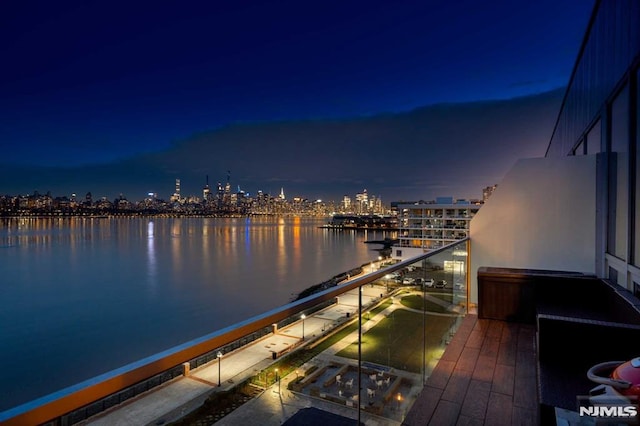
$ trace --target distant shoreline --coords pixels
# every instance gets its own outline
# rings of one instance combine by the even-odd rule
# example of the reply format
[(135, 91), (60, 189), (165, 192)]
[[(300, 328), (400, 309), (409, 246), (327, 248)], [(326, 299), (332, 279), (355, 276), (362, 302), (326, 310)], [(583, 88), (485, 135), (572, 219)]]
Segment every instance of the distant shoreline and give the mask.
[(364, 230), (387, 231), (397, 231), (400, 229), (397, 227), (377, 226), (357, 225), (359, 226), (336, 225), (326, 224), (319, 227), (323, 229), (346, 230), (352, 230), (359, 231)]
[(339, 274), (319, 284), (317, 284), (307, 288), (298, 294), (294, 301), (300, 300), (311, 295), (326, 289), (332, 287), (336, 286), (342, 282), (362, 273), (363, 271), (363, 267), (368, 264), (364, 264), (361, 266)]
[(221, 218), (235, 218), (254, 217), (271, 216), (275, 217), (282, 216), (298, 216), (324, 218), (327, 215), (313, 215), (286, 213), (230, 213), (226, 214), (222, 213), (203, 213), (151, 212), (142, 212), (136, 213), (130, 212), (118, 214), (119, 213), (56, 213), (47, 214), (4, 214), (0, 213), (0, 219), (6, 218), (41, 219), (74, 218), (123, 218), (152, 217), (171, 218), (194, 217)]

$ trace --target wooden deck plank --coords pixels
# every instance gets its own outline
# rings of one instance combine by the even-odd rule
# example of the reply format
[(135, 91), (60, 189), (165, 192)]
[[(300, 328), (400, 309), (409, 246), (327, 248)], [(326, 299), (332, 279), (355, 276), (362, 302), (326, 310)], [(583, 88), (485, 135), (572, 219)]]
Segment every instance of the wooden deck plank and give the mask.
[(514, 383), (513, 405), (523, 408), (535, 409), (537, 405), (537, 393), (536, 376), (516, 375)]
[[(472, 319), (467, 322), (468, 315), (460, 325), (452, 341), (456, 341), (458, 340), (464, 343), (467, 341), (469, 336), (475, 327), (476, 319)], [(478, 318), (475, 315), (474, 318)]]
[(492, 384), (492, 392), (500, 393), (506, 395), (513, 396), (514, 386), (515, 372), (515, 368), (510, 366), (500, 365), (496, 365)]
[(479, 348), (464, 347), (462, 353), (455, 366), (455, 370), (465, 371), (471, 373), (474, 371), (479, 354), (480, 350)]
[(493, 379), (496, 362), (496, 357), (480, 356), (478, 357), (478, 359), (472, 377), (475, 380), (483, 381), (491, 383)]
[(505, 323), (502, 330), (501, 339), (501, 343), (517, 343), (517, 338), (519, 333), (520, 325), (517, 323)]
[(517, 348), (516, 341), (511, 341), (513, 342), (501, 343), (499, 347), (497, 359), (497, 364), (515, 367), (516, 363), (516, 358)]
[(455, 362), (450, 361), (446, 361), (440, 360), (429, 378), (427, 384), (432, 387), (438, 388), (443, 390), (446, 388), (447, 384), (456, 364)]
[(465, 399), (462, 406), (461, 414), (470, 417), (478, 419), (485, 419), (486, 410), (490, 393), (491, 385), (490, 383), (475, 380), (471, 380)]
[(466, 395), (467, 390), (471, 379), (469, 373), (458, 370), (454, 370), (454, 371), (442, 395), (442, 399), (457, 403), (462, 404)]
[(537, 380), (535, 354), (524, 351), (518, 351), (517, 355), (514, 384), (513, 404), (519, 407), (531, 409), (536, 409), (538, 399), (533, 396), (537, 395)]
[(532, 352), (522, 351), (518, 351), (516, 355), (516, 375), (536, 376), (536, 363), (535, 354)]
[(422, 391), (419, 398), (416, 401), (404, 420), (402, 425), (411, 426), (421, 426), (429, 424), (432, 417), (440, 400), (442, 393), (441, 389), (431, 387), (427, 385)]
[(466, 347), (481, 349), (486, 334), (486, 330), (478, 329), (474, 328), (469, 337), (466, 343)]
[(460, 325), (459, 330), (462, 330), (470, 333), (472, 331), (476, 324), (478, 319), (477, 315), (467, 315), (464, 319), (462, 323)]
[(457, 362), (465, 346), (465, 341), (452, 341), (446, 348), (444, 353), (441, 358), (441, 360)]
[(535, 331), (533, 327), (527, 326), (522, 326), (519, 328), (518, 339), (518, 351), (522, 351), (533, 352), (534, 350)]
[(510, 396), (498, 393), (491, 392), (489, 398), (485, 420), (485, 424), (493, 426), (510, 426), (512, 421), (512, 399)]
[(488, 327), (486, 337), (491, 338), (495, 338), (500, 339), (502, 335), (502, 332), (504, 325), (503, 321), (491, 320)]
[(462, 415), (460, 415), (456, 424), (456, 426), (483, 426), (485, 422), (481, 419), (474, 418)]
[(515, 366), (517, 347), (518, 337), (520, 328), (518, 324), (512, 323), (505, 323), (502, 330), (499, 349), (498, 350), (498, 355), (497, 364), (511, 366)]
[(537, 410), (531, 409), (527, 409), (515, 406), (513, 406), (512, 413), (512, 425), (517, 426), (534, 426), (538, 425)]
[(483, 335), (485, 335), (488, 328), (489, 328), (490, 322), (492, 320), (484, 319), (477, 319), (473, 329), (474, 331), (478, 331), (482, 332)]
[(460, 404), (444, 400), (440, 400), (433, 415), (429, 424), (436, 425), (455, 425), (457, 422), (461, 407)]
[(472, 344), (473, 346), (473, 341), (477, 339), (481, 346), (481, 344), (485, 337), (487, 332), (490, 327), (491, 320), (483, 319), (478, 319), (475, 324), (469, 337), (467, 340), (467, 345)]
[(480, 353), (481, 356), (487, 356), (497, 358), (499, 351), (500, 343), (500, 339), (497, 337), (487, 335), (481, 348)]

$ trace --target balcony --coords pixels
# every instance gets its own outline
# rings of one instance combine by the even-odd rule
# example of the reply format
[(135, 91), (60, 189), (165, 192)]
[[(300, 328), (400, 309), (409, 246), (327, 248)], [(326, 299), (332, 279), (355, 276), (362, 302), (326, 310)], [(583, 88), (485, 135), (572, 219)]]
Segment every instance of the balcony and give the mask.
[[(640, 341), (640, 301), (628, 291), (590, 275), (568, 272), (494, 268), (480, 268), (478, 272), (478, 317), (467, 316), (404, 422), (408, 425), (435, 424), (544, 424), (593, 424), (594, 419), (582, 419), (577, 411), (579, 405), (589, 404), (589, 391), (597, 385), (586, 378), (589, 368), (604, 361), (627, 360), (638, 356), (637, 345), (628, 343)], [(637, 407), (637, 400), (631, 400)]]

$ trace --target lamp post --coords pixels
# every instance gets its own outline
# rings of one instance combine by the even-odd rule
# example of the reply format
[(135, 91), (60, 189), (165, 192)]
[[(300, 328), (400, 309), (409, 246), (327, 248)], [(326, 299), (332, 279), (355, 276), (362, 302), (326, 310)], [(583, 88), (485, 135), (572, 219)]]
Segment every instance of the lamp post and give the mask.
[(360, 425), (361, 423), (361, 393), (362, 385), (361, 381), (362, 367), (362, 315), (362, 298), (363, 288), (359, 286), (358, 295), (359, 295), (358, 300), (358, 357), (357, 374), (358, 382), (357, 380), (358, 392), (357, 404), (358, 408), (357, 413), (358, 415), (357, 420), (357, 424)]
[(306, 315), (304, 314), (301, 315), (302, 323), (302, 339), (304, 342), (305, 337), (304, 328)]
[(278, 383), (278, 392), (280, 395), (280, 378), (278, 372), (278, 368), (276, 368), (275, 371), (276, 376), (276, 380)]
[(422, 316), (423, 322), (422, 326), (423, 330), (423, 334), (422, 338), (423, 342), (422, 349), (422, 371), (423, 375), (422, 380), (423, 385), (427, 384), (426, 383), (426, 285), (423, 281), (422, 285), (423, 295), (423, 311)]
[(222, 386), (221, 385), (221, 364), (222, 352), (218, 351), (217, 354), (219, 370), (218, 379), (218, 387)]

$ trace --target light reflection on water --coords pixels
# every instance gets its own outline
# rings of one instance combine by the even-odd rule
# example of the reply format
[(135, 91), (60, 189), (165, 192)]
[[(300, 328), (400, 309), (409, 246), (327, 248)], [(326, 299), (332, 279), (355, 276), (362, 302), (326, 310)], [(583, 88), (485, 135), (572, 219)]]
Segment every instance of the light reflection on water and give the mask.
[(361, 243), (366, 239), (382, 239), (386, 235), (380, 232), (358, 233), (318, 229), (323, 220), (295, 218), (230, 218), (12, 219), (0, 221), (0, 268), (2, 275), (0, 282), (0, 349), (0, 411), (240, 321), (286, 303), (301, 290), (378, 257), (371, 246)]
[(149, 279), (148, 282), (150, 288), (155, 288), (157, 274), (156, 259), (154, 241), (154, 221), (149, 221), (147, 228), (147, 267)]

